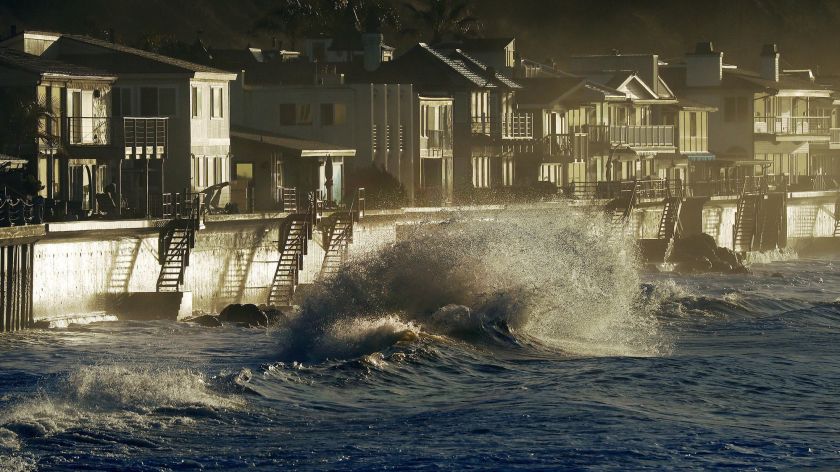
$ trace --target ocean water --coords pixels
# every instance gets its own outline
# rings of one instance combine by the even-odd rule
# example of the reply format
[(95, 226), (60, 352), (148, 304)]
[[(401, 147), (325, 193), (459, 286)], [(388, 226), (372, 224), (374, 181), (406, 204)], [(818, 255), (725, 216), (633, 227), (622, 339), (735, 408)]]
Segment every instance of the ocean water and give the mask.
[(503, 213), (488, 221), (422, 225), (398, 244), (358, 257), (333, 279), (317, 287), (290, 321), (264, 330), (227, 325), (217, 329), (176, 322), (108, 322), (0, 336), (0, 470), (277, 470), (532, 469), (555, 470), (727, 469), (740, 470), (840, 469), (840, 259), (802, 259), (789, 252), (751, 256), (751, 274), (691, 276), (642, 271), (629, 241), (615, 235), (599, 218), (570, 211), (565, 216), (524, 219)]

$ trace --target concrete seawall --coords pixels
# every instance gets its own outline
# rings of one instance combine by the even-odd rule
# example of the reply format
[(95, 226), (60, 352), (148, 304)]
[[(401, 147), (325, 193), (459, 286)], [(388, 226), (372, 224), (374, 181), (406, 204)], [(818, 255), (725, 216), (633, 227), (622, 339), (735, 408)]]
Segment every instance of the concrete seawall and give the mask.
[[(158, 233), (165, 221), (138, 220), (131, 222), (85, 222), (53, 224), (33, 247), (32, 312), (34, 320), (55, 320), (111, 313), (116, 300), (128, 293), (154, 292), (160, 268), (158, 249)], [(280, 226), (286, 214), (210, 216), (203, 230), (199, 231), (185, 276), (183, 291), (189, 292), (194, 312), (217, 312), (230, 303), (265, 303), (280, 254), (279, 249)], [(392, 211), (371, 212), (355, 226), (350, 256), (377, 249), (398, 239), (400, 226), (426, 221), (443, 221), (459, 213), (481, 218), (504, 210), (521, 212), (528, 211), (543, 213), (565, 207), (567, 202), (525, 206), (488, 206), (452, 209), (407, 209)], [(790, 196), (787, 209), (789, 241), (805, 241), (832, 236), (834, 227), (834, 194)], [(737, 199), (711, 199), (692, 210), (700, 213), (695, 219), (702, 230), (714, 236), (720, 246), (731, 247)], [(630, 226), (637, 238), (656, 238), (662, 206), (651, 204), (637, 208), (633, 215)], [(324, 256), (321, 234), (316, 231), (299, 275), (300, 284), (312, 284), (319, 274)], [(597, 207), (598, 202), (579, 205)]]

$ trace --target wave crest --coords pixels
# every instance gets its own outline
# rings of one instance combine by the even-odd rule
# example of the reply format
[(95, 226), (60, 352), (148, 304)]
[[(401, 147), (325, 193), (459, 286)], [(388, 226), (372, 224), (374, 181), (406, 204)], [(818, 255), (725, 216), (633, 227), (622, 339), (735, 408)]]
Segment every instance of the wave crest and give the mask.
[[(379, 250), (356, 257), (332, 277), (316, 285), (282, 335), (284, 339), (283, 356), (289, 360), (314, 360), (355, 357), (388, 347), (408, 331), (420, 330), (472, 341), (515, 342), (528, 337), (555, 348), (582, 355), (657, 355), (666, 344), (659, 331), (654, 311), (640, 291), (634, 242), (618, 236), (603, 216), (566, 207), (546, 213), (525, 214), (502, 211), (493, 217), (478, 220), (460, 216), (442, 224), (426, 223), (404, 228), (398, 241)], [(367, 329), (359, 330), (360, 319)]]

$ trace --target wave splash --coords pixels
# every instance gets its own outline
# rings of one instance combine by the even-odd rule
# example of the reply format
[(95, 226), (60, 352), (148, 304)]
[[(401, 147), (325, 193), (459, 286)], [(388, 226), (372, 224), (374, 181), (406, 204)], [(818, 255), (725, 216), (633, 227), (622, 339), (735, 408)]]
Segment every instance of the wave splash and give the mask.
[[(218, 393), (213, 381), (201, 374), (187, 369), (155, 369), (147, 367), (113, 364), (81, 367), (60, 378), (48, 388), (43, 388), (30, 398), (13, 403), (0, 414), (0, 451), (12, 452), (21, 449), (21, 439), (48, 436), (71, 430), (82, 431), (86, 434), (98, 434), (101, 430), (130, 432), (151, 427), (159, 428), (192, 422), (191, 416), (211, 414), (218, 410), (239, 408), (245, 403), (239, 396)], [(225, 382), (245, 382), (241, 375), (224, 378)]]
[(507, 344), (533, 343), (577, 355), (659, 355), (669, 345), (659, 331), (652, 299), (641, 294), (633, 241), (618, 236), (603, 216), (565, 207), (547, 214), (522, 215), (504, 211), (482, 220), (455, 218), (445, 223), (416, 224), (401, 232), (398, 242), (354, 258), (334, 276), (316, 285), (288, 326), (280, 331), (284, 360), (305, 361), (353, 358), (431, 333), (476, 343)]

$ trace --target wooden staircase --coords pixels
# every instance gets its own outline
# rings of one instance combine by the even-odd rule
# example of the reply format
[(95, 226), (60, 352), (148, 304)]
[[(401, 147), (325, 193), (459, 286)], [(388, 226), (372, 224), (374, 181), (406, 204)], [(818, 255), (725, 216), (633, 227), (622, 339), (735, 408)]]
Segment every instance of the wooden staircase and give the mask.
[(357, 218), (354, 212), (337, 212), (330, 216), (329, 223), (324, 232), (323, 246), (325, 253), (323, 262), (319, 277), (322, 279), (337, 273), (347, 257), (349, 245), (353, 243), (353, 226)]
[(679, 221), (682, 204), (682, 199), (678, 197), (669, 197), (664, 200), (663, 212), (658, 229), (658, 239), (670, 241), (678, 235)]
[(637, 200), (637, 187), (635, 183), (632, 189), (623, 190), (621, 196), (610, 201), (606, 206), (606, 210), (609, 215), (612, 226), (617, 230), (624, 232), (636, 206)]
[(758, 215), (763, 197), (762, 193), (743, 193), (738, 200), (734, 229), (733, 227), (733, 251), (745, 253), (753, 250), (753, 245), (758, 227)]
[(308, 253), (308, 242), (312, 237), (312, 216), (307, 213), (297, 213), (286, 218), (281, 227), (280, 236), (280, 258), (269, 290), (268, 305), (273, 306), (290, 306), (299, 281), (299, 272), (303, 267), (304, 256)]

